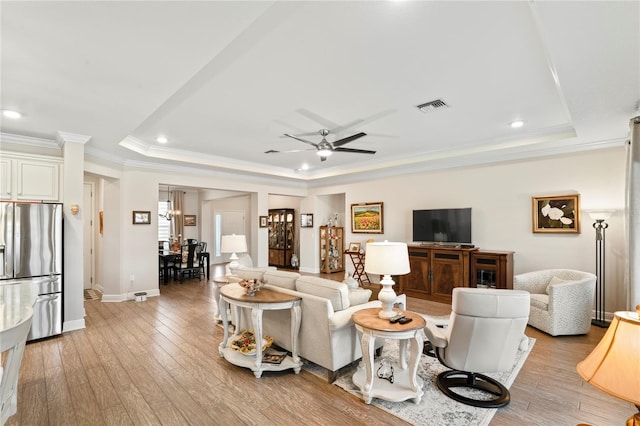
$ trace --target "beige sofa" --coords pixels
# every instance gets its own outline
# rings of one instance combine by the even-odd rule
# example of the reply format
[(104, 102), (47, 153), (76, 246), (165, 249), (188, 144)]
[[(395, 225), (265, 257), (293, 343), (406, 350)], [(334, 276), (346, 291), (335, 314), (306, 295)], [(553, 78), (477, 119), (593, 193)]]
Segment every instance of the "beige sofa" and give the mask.
[[(365, 289), (349, 289), (345, 283), (312, 276), (303, 276), (294, 272), (274, 270), (260, 270), (260, 268), (241, 268), (235, 271), (237, 278), (230, 277), (230, 281), (245, 279), (262, 278), (267, 280), (267, 288), (301, 297), (301, 324), (298, 339), (298, 352), (301, 357), (327, 369), (329, 382), (333, 381), (339, 369), (361, 358), (362, 354), (359, 337), (351, 317), (357, 310), (381, 306), (380, 301), (369, 301), (371, 290)], [(291, 326), (290, 311), (263, 311), (263, 334), (273, 337), (277, 345), (287, 350), (292, 351), (290, 334)], [(244, 311), (240, 324), (250, 324), (250, 314)], [(381, 347), (385, 341), (378, 341), (376, 347)], [(404, 296), (398, 299), (404, 305)]]

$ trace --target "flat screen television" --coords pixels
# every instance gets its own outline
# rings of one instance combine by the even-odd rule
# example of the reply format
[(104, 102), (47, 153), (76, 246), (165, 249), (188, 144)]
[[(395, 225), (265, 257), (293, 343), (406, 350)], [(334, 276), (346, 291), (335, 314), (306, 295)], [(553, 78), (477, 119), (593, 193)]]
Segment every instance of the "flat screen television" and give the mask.
[(413, 242), (444, 244), (471, 244), (472, 240), (471, 225), (471, 208), (457, 208), (453, 209), (445, 209), (413, 210)]

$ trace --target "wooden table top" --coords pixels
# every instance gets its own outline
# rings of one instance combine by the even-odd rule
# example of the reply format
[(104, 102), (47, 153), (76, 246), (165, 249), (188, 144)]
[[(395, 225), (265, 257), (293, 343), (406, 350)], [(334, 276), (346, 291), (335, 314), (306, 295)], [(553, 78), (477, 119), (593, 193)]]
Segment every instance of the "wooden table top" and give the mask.
[(426, 327), (426, 322), (423, 317), (416, 313), (409, 311), (401, 311), (395, 308), (395, 311), (402, 312), (407, 317), (412, 319), (411, 322), (404, 324), (395, 323), (395, 324), (390, 323), (388, 319), (383, 319), (378, 316), (381, 308), (369, 308), (367, 309), (360, 310), (353, 314), (353, 319), (356, 324), (368, 329), (373, 330), (393, 332), (396, 331), (407, 331), (420, 329)]
[(292, 295), (275, 291), (268, 289), (262, 289), (256, 292), (254, 296), (248, 296), (246, 293), (246, 289), (237, 283), (222, 286), (220, 290), (221, 294), (229, 299), (243, 302), (260, 303), (278, 303), (295, 301), (302, 299), (298, 296)]

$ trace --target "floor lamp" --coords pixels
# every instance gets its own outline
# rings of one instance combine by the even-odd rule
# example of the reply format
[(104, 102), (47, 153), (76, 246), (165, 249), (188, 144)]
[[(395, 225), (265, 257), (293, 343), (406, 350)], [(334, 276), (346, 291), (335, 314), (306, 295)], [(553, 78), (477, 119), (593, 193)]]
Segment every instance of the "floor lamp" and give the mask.
[(595, 210), (587, 212), (593, 221), (594, 220), (593, 226), (595, 230), (596, 250), (596, 274), (597, 278), (596, 295), (596, 304), (595, 317), (592, 321), (592, 324), (601, 327), (608, 327), (609, 323), (605, 318), (605, 289), (605, 232), (609, 225), (605, 222), (615, 210)]

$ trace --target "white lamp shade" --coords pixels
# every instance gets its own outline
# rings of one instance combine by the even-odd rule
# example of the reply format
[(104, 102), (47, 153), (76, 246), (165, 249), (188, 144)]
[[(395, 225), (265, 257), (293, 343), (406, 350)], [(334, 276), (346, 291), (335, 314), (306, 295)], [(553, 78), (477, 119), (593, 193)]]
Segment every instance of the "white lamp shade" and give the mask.
[(589, 210), (585, 211), (587, 212), (592, 220), (606, 220), (616, 211), (614, 210)]
[(366, 247), (365, 264), (365, 272), (380, 275), (403, 275), (409, 273), (410, 269), (407, 244), (399, 242), (386, 242), (367, 243)]
[(245, 235), (238, 235), (234, 234), (232, 235), (225, 235), (221, 237), (221, 247), (220, 249), (222, 253), (242, 253), (247, 251), (247, 247)]

